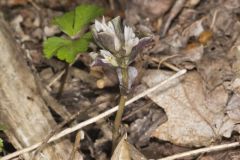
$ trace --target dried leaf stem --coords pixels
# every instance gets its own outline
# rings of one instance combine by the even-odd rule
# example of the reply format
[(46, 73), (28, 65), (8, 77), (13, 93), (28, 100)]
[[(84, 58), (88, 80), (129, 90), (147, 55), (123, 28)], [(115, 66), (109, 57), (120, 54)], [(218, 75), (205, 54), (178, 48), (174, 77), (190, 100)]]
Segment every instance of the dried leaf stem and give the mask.
[(62, 95), (64, 88), (68, 75), (70, 64), (69, 63), (65, 63), (65, 67), (64, 74), (62, 75), (61, 79), (60, 83), (61, 82), (60, 86), (57, 96), (58, 100)]
[(234, 143), (224, 144), (213, 146), (207, 147), (198, 149), (185, 152), (177, 154), (167, 157), (158, 159), (159, 160), (170, 160), (181, 159), (185, 157), (196, 155), (198, 154), (211, 152), (218, 151), (226, 149), (228, 149), (240, 146), (240, 143), (238, 142), (232, 142)]
[(73, 148), (72, 152), (70, 156), (69, 160), (75, 160), (76, 154), (77, 151), (80, 146), (80, 140), (84, 138), (84, 134), (83, 131), (80, 130), (76, 135), (76, 136)]

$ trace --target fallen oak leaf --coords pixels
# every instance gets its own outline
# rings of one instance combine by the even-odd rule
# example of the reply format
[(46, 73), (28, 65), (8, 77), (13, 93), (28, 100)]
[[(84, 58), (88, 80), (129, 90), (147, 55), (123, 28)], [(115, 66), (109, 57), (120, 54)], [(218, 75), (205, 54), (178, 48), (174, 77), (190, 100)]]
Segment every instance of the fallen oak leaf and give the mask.
[[(197, 147), (202, 146), (207, 146), (221, 137), (221, 136), (230, 137), (231, 133), (233, 130), (234, 124), (225, 114), (225, 109), (228, 97), (228, 94), (222, 86), (218, 87), (212, 92), (209, 93), (204, 89), (201, 77), (197, 72), (189, 72), (184, 78), (178, 79), (167, 85), (162, 89), (148, 95), (152, 100), (165, 110), (168, 118), (167, 122), (161, 125), (154, 131), (153, 130), (152, 136), (164, 140), (169, 141), (175, 144), (185, 146), (193, 146)], [(171, 72), (157, 71), (148, 71), (143, 79), (143, 80), (148, 86), (152, 86), (167, 78), (172, 74)]]
[(146, 160), (146, 159), (143, 154), (142, 154), (132, 145), (127, 141), (127, 134), (125, 134), (121, 139), (116, 148), (114, 151), (113, 156), (112, 154), (111, 160)]

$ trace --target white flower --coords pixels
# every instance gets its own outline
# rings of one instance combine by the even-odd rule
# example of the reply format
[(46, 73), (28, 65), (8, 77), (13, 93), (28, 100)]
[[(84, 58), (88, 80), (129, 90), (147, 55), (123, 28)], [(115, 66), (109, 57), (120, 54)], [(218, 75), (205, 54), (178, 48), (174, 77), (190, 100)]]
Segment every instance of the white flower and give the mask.
[[(134, 60), (139, 52), (144, 48), (151, 42), (151, 38), (146, 38), (139, 39), (134, 33), (132, 28), (127, 26), (123, 26), (121, 22), (120, 17), (117, 17), (110, 21), (106, 23), (106, 22), (103, 16), (102, 22), (95, 20), (95, 24), (92, 28), (94, 38), (99, 47), (100, 47), (104, 50), (100, 50), (100, 56), (92, 53), (91, 56), (94, 60), (93, 64), (98, 65), (102, 65), (109, 64), (115, 68), (119, 79), (120, 85), (124, 85), (123, 80), (122, 69), (127, 69), (128, 73), (128, 86), (124, 86), (122, 87), (128, 91), (130, 89), (133, 82), (137, 75), (137, 69), (129, 66)], [(121, 91), (121, 86), (120, 89)]]
[[(96, 42), (104, 51), (101, 51), (102, 56), (104, 57), (103, 61), (105, 62), (103, 63), (109, 63), (114, 65), (112, 66), (118, 66), (125, 67), (131, 63), (133, 62), (137, 55), (151, 40), (151, 38), (144, 38), (140, 39), (136, 36), (131, 27), (127, 26), (123, 26), (121, 22), (120, 17), (117, 17), (108, 22), (106, 22), (104, 16), (101, 22), (95, 20), (95, 24), (92, 28), (94, 38)], [(107, 58), (107, 54), (109, 57), (111, 58)]]
[(137, 45), (139, 42), (139, 38), (136, 37), (131, 27), (125, 26), (124, 27), (124, 38), (125, 44), (124, 48), (126, 52), (126, 55), (129, 55), (131, 52), (133, 47)]
[(100, 55), (104, 58), (100, 60), (104, 63), (107, 63), (113, 65), (111, 66), (117, 67), (118, 65), (116, 58), (117, 57), (115, 57), (108, 51), (104, 50), (100, 50)]
[(113, 24), (112, 24), (110, 20), (107, 25), (105, 19), (103, 16), (102, 23), (96, 20), (95, 21), (95, 26), (94, 26), (97, 32), (105, 32), (111, 35), (112, 37), (113, 35), (114, 41), (114, 47), (116, 51), (119, 51), (121, 47), (121, 43), (117, 35), (116, 34)]

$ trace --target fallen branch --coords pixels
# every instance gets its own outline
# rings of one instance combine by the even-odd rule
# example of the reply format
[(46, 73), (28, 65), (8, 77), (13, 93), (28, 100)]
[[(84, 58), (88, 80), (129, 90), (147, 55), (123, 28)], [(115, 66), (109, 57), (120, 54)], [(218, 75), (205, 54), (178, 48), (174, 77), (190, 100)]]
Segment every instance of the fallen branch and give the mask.
[(157, 159), (160, 160), (173, 160), (182, 158), (195, 155), (203, 153), (214, 152), (214, 151), (218, 151), (222, 150), (236, 147), (240, 146), (240, 143), (238, 142), (234, 142), (232, 143), (219, 145), (207, 147), (205, 148), (196, 149), (196, 150), (189, 151), (182, 153), (176, 154), (168, 157)]
[[(118, 110), (118, 106), (115, 106), (115, 107), (104, 112), (95, 117), (89, 119), (80, 123), (73, 127), (68, 128), (62, 131), (56, 135), (49, 139), (48, 143), (52, 142), (60, 138), (84, 127), (88, 125), (96, 122), (101, 119), (110, 115)], [(148, 89), (140, 94), (139, 94), (126, 102), (126, 106), (132, 103), (145, 96), (168, 83), (169, 82), (185, 74), (187, 70), (183, 69), (170, 77), (159, 84), (153, 87)], [(8, 160), (17, 156), (31, 151), (41, 146), (42, 142), (40, 142), (33, 145), (23, 149), (15, 152), (1, 158), (3, 159), (0, 160)]]
[[(39, 91), (33, 72), (31, 72), (27, 58), (20, 46), (15, 40), (13, 36), (13, 32), (6, 21), (4, 20), (3, 16), (0, 16), (0, 79), (0, 123), (8, 127), (4, 132), (13, 146), (17, 149), (21, 149), (43, 140), (47, 133), (49, 133), (57, 124), (54, 119)], [(63, 138), (50, 147), (46, 148), (42, 151), (42, 155), (38, 155), (35, 159), (40, 159), (44, 156), (45, 159), (51, 159), (66, 160), (71, 152), (71, 149), (73, 145), (69, 140)], [(31, 155), (27, 153), (23, 155), (23, 159), (30, 159)], [(82, 158), (79, 153), (79, 159)]]

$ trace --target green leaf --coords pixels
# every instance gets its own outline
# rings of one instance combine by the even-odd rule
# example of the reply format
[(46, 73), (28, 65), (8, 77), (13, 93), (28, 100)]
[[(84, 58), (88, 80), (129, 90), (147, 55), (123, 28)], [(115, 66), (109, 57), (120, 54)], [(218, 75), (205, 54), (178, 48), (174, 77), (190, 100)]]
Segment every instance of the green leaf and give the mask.
[(86, 5), (81, 5), (79, 6), (73, 11), (68, 12), (63, 15), (59, 17), (57, 17), (52, 21), (57, 25), (58, 25), (61, 30), (70, 36), (73, 36), (80, 32), (84, 27), (97, 17), (103, 14), (103, 10), (102, 8), (95, 5), (90, 5), (84, 4)]
[(70, 36), (73, 36), (75, 33), (76, 35), (74, 27), (75, 15), (75, 11), (71, 11), (69, 12), (68, 12), (61, 16), (54, 18), (53, 23), (59, 26), (59, 27), (62, 31)]
[(1, 124), (0, 125), (0, 131), (3, 131), (7, 129), (7, 127), (5, 125)]
[(73, 63), (78, 53), (85, 52), (87, 51), (90, 40), (91, 42), (92, 36), (91, 32), (87, 32), (89, 33), (85, 33), (81, 38), (74, 40), (67, 40), (62, 38), (56, 37), (52, 37), (47, 39), (44, 43), (44, 51), (45, 57), (49, 59), (50, 58), (53, 56), (57, 56), (58, 59), (63, 60), (64, 60), (69, 63)]
[(95, 5), (82, 5), (78, 6), (75, 10), (75, 23), (74, 27), (76, 28), (76, 31), (81, 30), (84, 26), (88, 24), (97, 17), (102, 15), (103, 13), (103, 8), (101, 8)]
[(4, 148), (3, 141), (0, 137), (0, 154), (3, 150), (3, 146)]
[(43, 49), (45, 57), (49, 59), (56, 54), (57, 51), (62, 47), (66, 45), (68, 45), (72, 42), (70, 40), (62, 39), (64, 38), (54, 37), (50, 37), (52, 38), (48, 38), (45, 42), (44, 40), (44, 49)]

